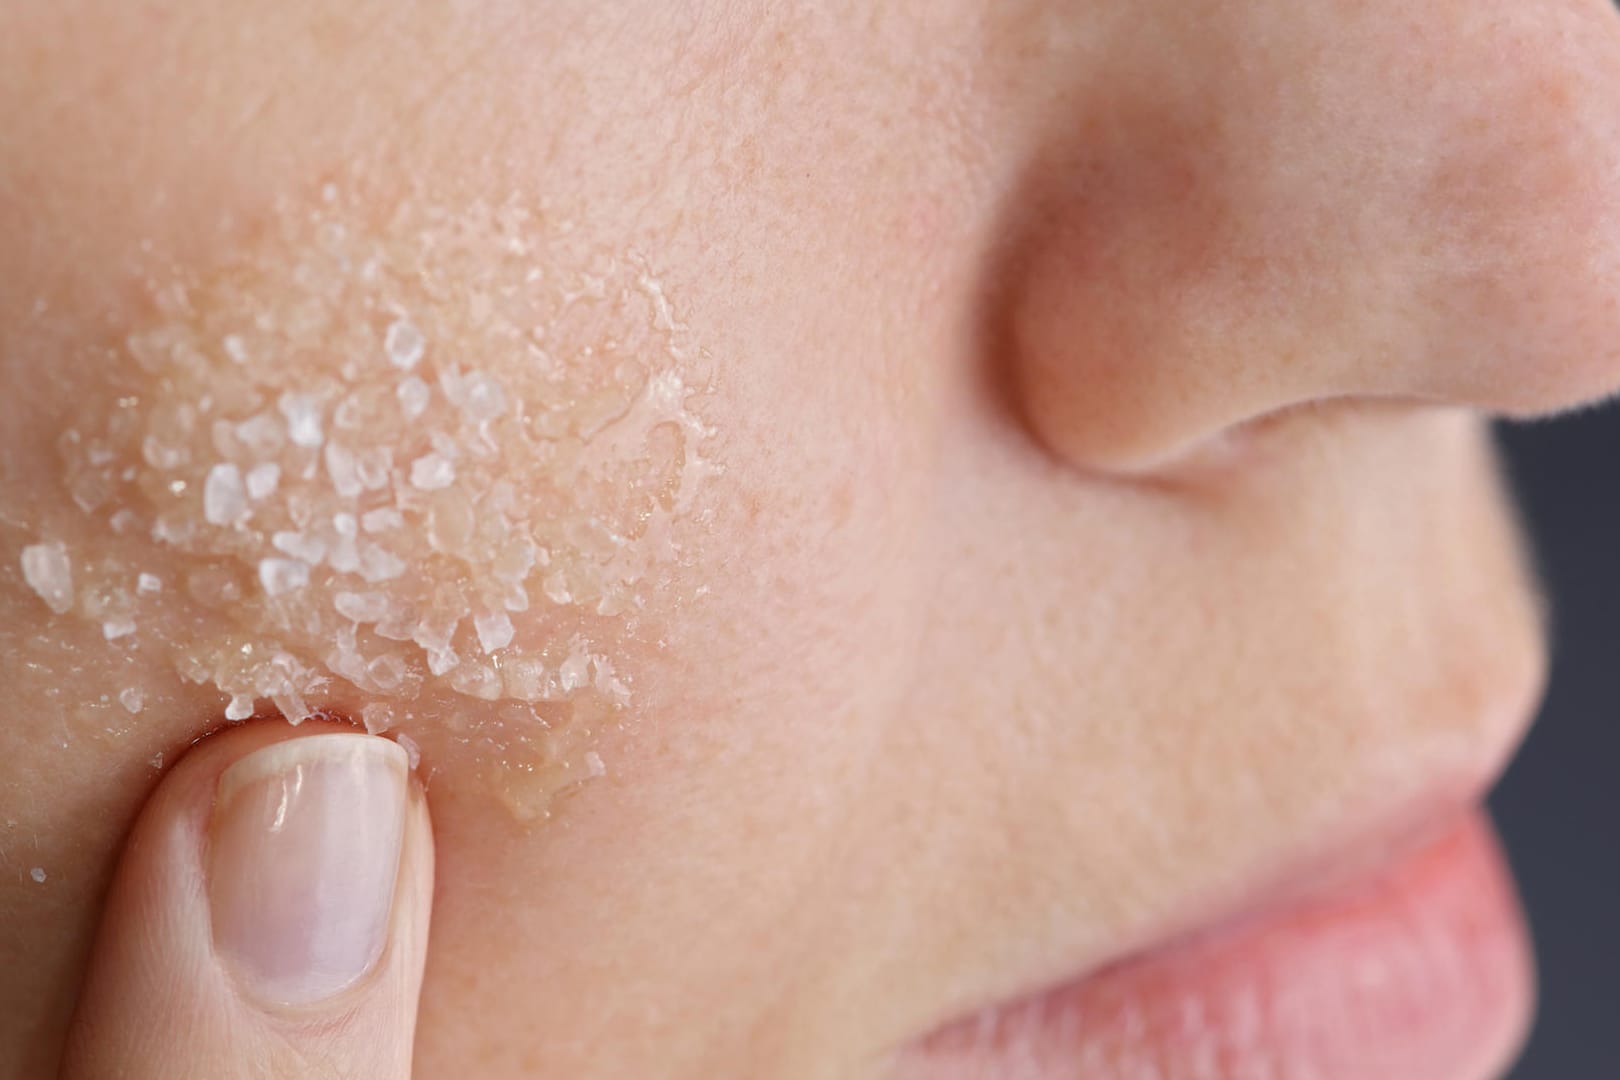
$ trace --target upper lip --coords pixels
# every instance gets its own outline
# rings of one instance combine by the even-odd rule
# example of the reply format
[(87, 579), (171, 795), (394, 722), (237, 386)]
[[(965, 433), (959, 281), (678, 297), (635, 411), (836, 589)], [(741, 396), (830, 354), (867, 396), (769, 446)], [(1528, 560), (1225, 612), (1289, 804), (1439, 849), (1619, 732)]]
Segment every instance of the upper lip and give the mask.
[[(1513, 748), (1533, 721), (1534, 709), (1523, 709), (1512, 741), (1493, 768), (1484, 774), (1438, 778), (1422, 795), (1398, 805), (1390, 805), (1341, 844), (1304, 853), (1290, 861), (1277, 873), (1250, 883), (1236, 895), (1191, 909), (1143, 945), (1100, 959), (1072, 977), (1058, 980), (1058, 985), (1071, 984), (1136, 957), (1159, 953), (1183, 940), (1233, 924), (1256, 919), (1338, 893), (1427, 846), (1454, 824), (1460, 815), (1478, 806), (1505, 767)], [(1052, 987), (1049, 982), (1008, 998), (1006, 1004), (1022, 1000)]]
[(1192, 908), (1184, 916), (1160, 927), (1151, 940), (1098, 958), (1081, 969), (1064, 977), (1036, 979), (1014, 992), (952, 1016), (929, 1031), (937, 1032), (975, 1016), (981, 1024), (991, 1015), (1009, 1010), (1137, 961), (1164, 954), (1181, 944), (1230, 928), (1249, 924), (1332, 896), (1417, 853), (1453, 826), (1461, 815), (1478, 805), (1489, 785), (1488, 780), (1464, 785), (1438, 785), (1424, 797), (1392, 808), (1349, 841), (1325, 851), (1312, 852), (1289, 863), (1284, 871), (1251, 883), (1234, 897)]
[(1201, 912), (1139, 952), (1154, 952), (1170, 946), (1182, 937), (1207, 931), (1234, 921), (1255, 918), (1332, 895), (1382, 869), (1400, 863), (1407, 856), (1426, 847), (1455, 824), (1458, 816), (1477, 806), (1489, 784), (1476, 784), (1465, 787), (1439, 787), (1404, 805), (1386, 808), (1385, 815), (1367, 824), (1360, 833), (1339, 846), (1302, 856), (1271, 878), (1251, 883), (1239, 898)]
[[(1236, 889), (1195, 899), (1110, 951), (1088, 956), (1083, 966), (1055, 979), (1049, 969), (1027, 980), (1022, 987), (954, 1015), (950, 1020), (1009, 1007), (1059, 987), (1072, 985), (1134, 958), (1156, 954), (1186, 939), (1339, 892), (1422, 848), (1455, 823), (1459, 815), (1477, 808), (1506, 767), (1538, 712), (1548, 679), (1550, 648), (1544, 617), (1533, 649), (1518, 656), (1520, 663), (1508, 675), (1499, 671), (1488, 677), (1491, 696), (1485, 706), (1491, 715), (1478, 721), (1479, 728), (1490, 732), (1489, 742), (1483, 739), (1448, 771), (1431, 776), (1416, 793), (1334, 827), (1328, 837), (1302, 841), (1299, 849), (1282, 853), (1269, 871), (1256, 875)], [(1537, 597), (1545, 606), (1545, 592)]]

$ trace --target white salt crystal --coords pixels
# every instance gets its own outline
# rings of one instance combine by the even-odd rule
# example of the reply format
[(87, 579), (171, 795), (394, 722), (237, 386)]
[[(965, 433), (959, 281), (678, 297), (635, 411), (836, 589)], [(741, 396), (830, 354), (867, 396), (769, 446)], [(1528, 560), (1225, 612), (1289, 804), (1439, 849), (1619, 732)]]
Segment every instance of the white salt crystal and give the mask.
[(450, 679), (452, 688), (463, 694), (484, 700), (497, 700), (501, 692), (501, 677), (491, 666), (479, 663), (470, 663), (457, 669)]
[(560, 665), (558, 674), (563, 690), (568, 691), (582, 688), (587, 685), (587, 657), (576, 649)]
[(412, 641), (417, 622), (417, 612), (412, 604), (402, 601), (397, 603), (391, 603), (389, 613), (375, 625), (373, 632), (380, 637), (396, 641)]
[(367, 732), (374, 735), (379, 734), (390, 729), (394, 723), (393, 709), (385, 703), (375, 702), (366, 705), (361, 708), (361, 717)]
[(325, 464), (329, 475), (338, 494), (345, 497), (352, 497), (361, 493), (363, 486), (356, 470), (355, 458), (352, 452), (340, 444), (333, 442), (327, 444), (324, 451)]
[(109, 471), (81, 473), (70, 482), (69, 491), (74, 502), (85, 513), (92, 513), (105, 502), (111, 493), (112, 479)]
[(481, 646), (487, 655), (510, 644), (514, 636), (514, 628), (510, 619), (504, 612), (480, 613), (474, 619), (475, 630)]
[(390, 654), (383, 654), (372, 659), (366, 666), (366, 674), (377, 688), (385, 692), (391, 692), (397, 689), (404, 680), (407, 672), (403, 661), (397, 656)]
[(412, 463), (410, 479), (413, 486), (421, 490), (429, 491), (442, 489), (448, 486), (454, 481), (455, 475), (454, 468), (450, 461), (436, 453), (429, 453), (417, 459)]
[(437, 382), (441, 391), (449, 402), (460, 409), (464, 400), (463, 391), (464, 377), (459, 367), (452, 365), (447, 365), (442, 367), (437, 376)]
[(223, 349), (228, 358), (234, 363), (241, 364), (246, 363), (249, 357), (244, 339), (239, 334), (227, 334), (222, 341)]
[(243, 720), (252, 716), (254, 711), (254, 700), (252, 696), (247, 694), (233, 694), (225, 710), (224, 716), (228, 720)]
[(359, 569), (362, 576), (369, 582), (377, 582), (391, 580), (403, 575), (408, 565), (397, 556), (375, 544), (366, 544), (359, 551)]
[(326, 555), (326, 544), (321, 538), (300, 532), (292, 531), (276, 531), (271, 538), (272, 544), (277, 550), (313, 566), (319, 565)]
[(385, 332), (384, 349), (390, 363), (401, 370), (409, 370), (417, 365), (425, 353), (425, 339), (421, 331), (408, 319), (400, 318), (390, 323)]
[(119, 695), (119, 701), (130, 714), (137, 714), (141, 712), (144, 704), (143, 694), (138, 688), (129, 687), (122, 690)]
[(384, 618), (389, 614), (390, 602), (384, 594), (376, 592), (367, 592), (359, 593), (344, 591), (336, 594), (333, 603), (336, 610), (346, 618), (356, 622), (375, 622)]
[(584, 755), (584, 760), (588, 776), (595, 778), (605, 775), (606, 771), (605, 765), (597, 752), (588, 750)]
[(446, 648), (444, 649), (433, 649), (428, 652), (428, 665), (432, 674), (441, 675), (457, 666), (461, 660), (453, 650)]
[(405, 521), (399, 511), (392, 508), (380, 508), (364, 513), (360, 519), (362, 528), (369, 533), (374, 533), (403, 527)]
[(374, 447), (357, 454), (355, 460), (355, 469), (357, 477), (364, 488), (368, 490), (380, 490), (388, 486), (391, 477), (392, 463), (392, 450), (387, 447)]
[(356, 395), (351, 393), (345, 396), (333, 411), (333, 423), (337, 427), (353, 431), (361, 426), (361, 401)]
[(43, 884), (47, 879), (47, 875), (44, 869), (40, 867), (33, 867), (30, 872), (30, 876), (33, 881), (38, 884)]
[(288, 722), (295, 726), (311, 715), (311, 711), (298, 691), (289, 687), (270, 695), (273, 703), (277, 709)]
[(519, 656), (509, 659), (503, 666), (506, 695), (526, 701), (537, 701), (545, 698), (547, 676), (542, 663), (530, 657)]
[(261, 583), (266, 593), (271, 596), (277, 596), (307, 586), (309, 579), (310, 565), (298, 560), (272, 557), (263, 559), (259, 563), (258, 572)]
[(439, 455), (452, 462), (459, 456), (459, 448), (455, 438), (446, 432), (434, 430), (429, 433), (429, 439), (434, 449)]
[(463, 492), (451, 489), (441, 493), (430, 506), (427, 521), (426, 538), (433, 549), (446, 552), (460, 552), (466, 549), (476, 530), (475, 512), (469, 500)]
[(464, 378), (462, 385), (463, 398), (459, 404), (463, 412), (475, 422), (483, 422), (496, 418), (507, 410), (504, 390), (498, 381), (483, 373), (475, 372)]
[(430, 652), (447, 650), (454, 636), (459, 618), (435, 620), (431, 617), (423, 617), (418, 622), (410, 637), (414, 642)]
[(547, 575), (542, 582), (542, 588), (548, 598), (559, 604), (567, 604), (571, 602), (572, 598), (560, 569)]
[(236, 465), (227, 463), (214, 465), (207, 475), (204, 487), (204, 514), (207, 521), (217, 525), (233, 525), (239, 523), (249, 512), (246, 494), (239, 469)]
[(102, 627), (105, 639), (109, 641), (133, 634), (137, 628), (134, 621), (127, 617), (117, 617), (103, 622)]
[(285, 442), (285, 436), (281, 423), (267, 413), (259, 413), (236, 425), (235, 434), (236, 438), (242, 445), (251, 450), (258, 456), (263, 457), (279, 452)]
[(431, 392), (429, 386), (419, 377), (412, 375), (399, 383), (396, 392), (406, 420), (414, 420), (420, 417), (428, 406)]
[(333, 643), (326, 656), (326, 662), (333, 671), (354, 681), (364, 678), (365, 663), (356, 646), (356, 626), (348, 625), (339, 629), (332, 637)]
[(289, 438), (297, 445), (311, 448), (320, 446), (324, 439), (320, 406), (313, 395), (288, 392), (282, 394), (278, 400), (278, 407), (287, 421)]
[(160, 517), (152, 526), (151, 535), (154, 540), (177, 546), (182, 545), (190, 541), (195, 531), (193, 524), (189, 519), (181, 519), (176, 516), (166, 515)]
[(142, 441), (142, 457), (150, 465), (158, 469), (168, 470), (178, 468), (190, 461), (190, 451), (187, 446), (166, 444), (156, 436), (148, 434)]
[(111, 516), (109, 523), (116, 534), (126, 534), (139, 524), (139, 517), (135, 512), (127, 508), (122, 508)]
[(281, 471), (280, 466), (272, 462), (266, 462), (253, 466), (246, 475), (245, 482), (248, 495), (255, 500), (263, 499), (273, 493), (277, 488)]
[(344, 512), (333, 515), (332, 523), (338, 537), (330, 552), (329, 561), (333, 568), (341, 572), (353, 572), (359, 570), (361, 565), (355, 540), (358, 530), (357, 520), (353, 514)]
[(608, 658), (599, 654), (592, 654), (591, 658), (594, 675), (592, 682), (595, 688), (605, 694), (610, 693), (613, 680), (613, 668)]
[(506, 583), (520, 583), (526, 579), (535, 562), (536, 552), (535, 546), (527, 537), (519, 536), (504, 544), (492, 563), (492, 571), (497, 578)]
[(161, 591), (162, 581), (157, 575), (147, 572), (143, 572), (138, 575), (137, 582), (137, 593), (142, 594), (153, 594)]
[(65, 613), (72, 607), (73, 599), (71, 564), (64, 545), (60, 541), (26, 546), (21, 553), (21, 566), (25, 581), (57, 615)]
[(346, 537), (339, 537), (333, 545), (329, 554), (328, 562), (333, 569), (343, 573), (351, 573), (360, 570), (360, 563), (357, 547), (353, 539)]

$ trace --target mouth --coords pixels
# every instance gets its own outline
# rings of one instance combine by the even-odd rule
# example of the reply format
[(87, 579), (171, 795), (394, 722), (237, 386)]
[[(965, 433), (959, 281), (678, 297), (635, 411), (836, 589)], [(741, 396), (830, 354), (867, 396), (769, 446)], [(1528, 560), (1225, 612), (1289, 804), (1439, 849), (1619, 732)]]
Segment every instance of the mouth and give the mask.
[[(1322, 821), (1283, 820), (1278, 831), (1291, 841), (1228, 881), (1189, 886), (1174, 907), (1127, 923), (1115, 949), (1089, 955), (1061, 939), (1022, 953), (1023, 979), (936, 1013), (922, 1034), (889, 1058), (900, 1080), (1212, 1080), (1229, 1077), (1469, 1080), (1500, 1074), (1528, 1032), (1534, 1001), (1534, 961), (1517, 894), (1482, 802), (1541, 707), (1548, 671), (1548, 602), (1523, 548), (1520, 581), (1539, 601), (1540, 626), (1532, 630), (1520, 609), (1507, 624), (1518, 639), (1496, 638), (1459, 669), (1477, 681), (1453, 705), (1459, 738), (1418, 766), (1402, 757), (1404, 772), (1370, 772), (1355, 798)], [(1238, 483), (1267, 461), (1287, 465), (1286, 451), (1316, 430), (1281, 411), (1189, 467), (1223, 468), (1219, 454), (1231, 451), (1231, 477)], [(1464, 416), (1470, 438), (1484, 438), (1476, 418)], [(1377, 412), (1397, 424), (1401, 412)]]
[(942, 1027), (903, 1052), (900, 1075), (910, 1080), (1098, 1078), (1263, 1076), (1472, 1078), (1488, 1075), (1515, 1052), (1528, 1029), (1535, 977), (1527, 932), (1510, 877), (1486, 813), (1477, 806), (1449, 817), (1417, 847), (1327, 889), (1289, 887), (1241, 914), (1073, 980)]

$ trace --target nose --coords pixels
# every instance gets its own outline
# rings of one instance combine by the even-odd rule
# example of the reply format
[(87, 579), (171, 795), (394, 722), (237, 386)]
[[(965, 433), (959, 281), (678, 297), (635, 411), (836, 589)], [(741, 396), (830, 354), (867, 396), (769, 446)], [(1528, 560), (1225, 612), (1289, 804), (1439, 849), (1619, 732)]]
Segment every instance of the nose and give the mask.
[(1086, 467), (1130, 472), (1168, 462), (1234, 425), (1304, 403), (1345, 397), (1461, 404), (1511, 418), (1545, 417), (1591, 404), (1620, 389), (1620, 13), (1606, 0), (1456, 0), (1410, 5), (1401, 0), (1354, 4), (1206, 0), (1196, 5), (1162, 4), (1163, 16), (1120, 20), (1101, 62), (1032, 167), (1003, 309), (1018, 399), (1033, 429), (1061, 456)]

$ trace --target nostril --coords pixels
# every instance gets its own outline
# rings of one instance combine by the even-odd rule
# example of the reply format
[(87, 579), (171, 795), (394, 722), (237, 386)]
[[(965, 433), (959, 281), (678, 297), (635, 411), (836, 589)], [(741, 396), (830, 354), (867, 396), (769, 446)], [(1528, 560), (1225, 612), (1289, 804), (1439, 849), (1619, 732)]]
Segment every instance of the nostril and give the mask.
[(1120, 473), (1144, 478), (1153, 477), (1172, 479), (1199, 477), (1257, 467), (1266, 462), (1288, 457), (1298, 450), (1303, 424), (1316, 428), (1337, 422), (1354, 399), (1345, 398), (1307, 400), (1259, 413), (1192, 441), (1154, 461), (1119, 469)]
[(1133, 474), (1143, 479), (1202, 479), (1242, 471), (1296, 463), (1310, 441), (1359, 432), (1371, 425), (1401, 422), (1417, 415), (1441, 409), (1453, 412), (1475, 410), (1438, 399), (1401, 395), (1339, 395), (1306, 399), (1260, 413), (1198, 440), (1158, 464), (1133, 470)]
[(1350, 395), (1306, 399), (1260, 413), (1225, 429), (1217, 434), (1214, 440), (1230, 447), (1253, 447), (1272, 437), (1280, 429), (1308, 421), (1323, 424), (1336, 422), (1346, 410), (1362, 407), (1372, 407), (1379, 399)]

